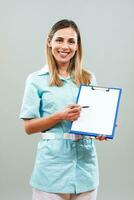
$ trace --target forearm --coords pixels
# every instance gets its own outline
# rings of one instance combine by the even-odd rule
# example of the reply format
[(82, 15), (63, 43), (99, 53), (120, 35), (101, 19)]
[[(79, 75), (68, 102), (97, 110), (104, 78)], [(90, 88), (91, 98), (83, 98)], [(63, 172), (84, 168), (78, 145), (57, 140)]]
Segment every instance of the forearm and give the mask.
[(44, 131), (45, 130), (47, 130), (55, 126), (55, 125), (63, 120), (73, 121), (77, 120), (80, 115), (81, 108), (80, 106), (76, 104), (73, 104), (68, 106), (62, 111), (58, 112), (46, 117), (35, 119), (26, 119), (24, 120), (24, 124), (25, 130), (27, 134), (31, 134)]
[(26, 133), (30, 135), (31, 134), (43, 131), (53, 127), (54, 126), (58, 123), (62, 121), (63, 119), (62, 113), (60, 112), (53, 114), (47, 117), (40, 118), (34, 119), (25, 119), (24, 121), (24, 125)]

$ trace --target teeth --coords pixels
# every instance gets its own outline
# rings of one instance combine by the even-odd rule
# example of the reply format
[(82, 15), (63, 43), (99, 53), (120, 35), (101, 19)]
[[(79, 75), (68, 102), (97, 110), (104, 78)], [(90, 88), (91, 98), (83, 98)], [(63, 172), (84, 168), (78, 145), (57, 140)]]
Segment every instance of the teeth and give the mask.
[(65, 55), (69, 54), (66, 52), (60, 52), (60, 54)]
[(61, 56), (66, 57), (68, 54), (68, 52), (59, 52), (59, 53)]

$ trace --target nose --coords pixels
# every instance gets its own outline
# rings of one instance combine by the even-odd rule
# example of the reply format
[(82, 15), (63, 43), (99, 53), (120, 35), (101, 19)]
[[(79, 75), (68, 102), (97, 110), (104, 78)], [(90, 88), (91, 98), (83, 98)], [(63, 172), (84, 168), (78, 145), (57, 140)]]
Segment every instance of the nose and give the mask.
[(62, 45), (62, 49), (68, 49), (68, 43), (67, 42), (63, 42)]

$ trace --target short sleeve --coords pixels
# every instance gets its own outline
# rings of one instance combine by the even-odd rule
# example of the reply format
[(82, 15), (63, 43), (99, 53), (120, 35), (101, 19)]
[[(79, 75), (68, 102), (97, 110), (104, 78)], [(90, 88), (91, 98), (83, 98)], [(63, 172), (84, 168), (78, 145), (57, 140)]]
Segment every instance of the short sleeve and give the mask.
[(96, 86), (98, 85), (97, 82), (95, 75), (92, 73), (91, 85)]
[(23, 119), (26, 118), (39, 118), (40, 116), (40, 99), (37, 86), (33, 81), (31, 74), (27, 79), (26, 82), (26, 84), (23, 98), (20, 114), (19, 118)]

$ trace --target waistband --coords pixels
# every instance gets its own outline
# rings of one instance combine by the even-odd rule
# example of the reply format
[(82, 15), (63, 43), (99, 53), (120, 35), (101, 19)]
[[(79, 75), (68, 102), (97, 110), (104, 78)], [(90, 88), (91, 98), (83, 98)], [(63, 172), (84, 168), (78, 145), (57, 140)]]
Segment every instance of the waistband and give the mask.
[(63, 133), (63, 135), (58, 135), (58, 132), (57, 134), (52, 132), (43, 132), (45, 133), (41, 133), (42, 138), (43, 140), (46, 139), (63, 139), (78, 140), (87, 139), (91, 139), (91, 137), (89, 136), (75, 134)]

